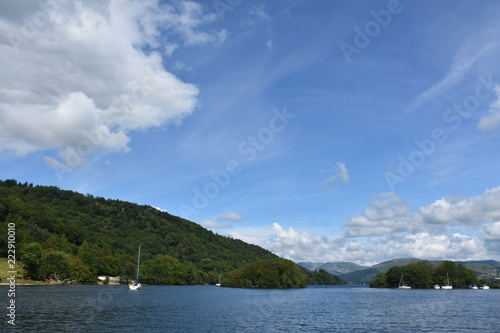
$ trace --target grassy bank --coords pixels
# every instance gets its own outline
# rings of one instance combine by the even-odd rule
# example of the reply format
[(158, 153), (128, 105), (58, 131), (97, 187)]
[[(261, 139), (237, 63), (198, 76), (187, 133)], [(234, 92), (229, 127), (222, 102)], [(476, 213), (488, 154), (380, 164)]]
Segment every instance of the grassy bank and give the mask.
[[(0, 258), (0, 275), (2, 279), (0, 282), (3, 285), (8, 284), (9, 281), (6, 279), (11, 275), (7, 272), (13, 270), (9, 268), (8, 258)], [(43, 285), (48, 284), (44, 281), (36, 281), (21, 279), (16, 279), (16, 284), (19, 285), (25, 285), (23, 284), (30, 285)], [(21, 272), (23, 268), (22, 264), (20, 262), (16, 262), (15, 272), (16, 270), (17, 272), (17, 276), (21, 275)]]

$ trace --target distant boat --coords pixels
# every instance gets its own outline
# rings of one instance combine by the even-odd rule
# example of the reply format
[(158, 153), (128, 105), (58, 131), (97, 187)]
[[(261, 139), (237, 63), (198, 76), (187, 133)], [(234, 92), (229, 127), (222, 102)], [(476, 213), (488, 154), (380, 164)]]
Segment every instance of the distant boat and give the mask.
[(130, 290), (139, 290), (141, 287), (142, 286), (140, 282), (139, 281), (140, 263), (140, 251), (141, 245), (139, 245), (138, 254), (137, 269), (136, 280), (130, 284), (129, 285)]
[(454, 288), (450, 285), (448, 273), (447, 274), (447, 283), (442, 286), (441, 285), (441, 289), (446, 290), (450, 290)]
[(486, 285), (482, 285), (478, 288), (481, 289), (485, 290), (490, 289), (490, 287)]
[(219, 277), (219, 282), (217, 283), (216, 284), (217, 287), (220, 287), (221, 286), (220, 275)]
[(437, 284), (435, 284), (433, 288), (436, 289), (440, 289), (440, 286)]
[(478, 288), (478, 287), (475, 283), (470, 286), (469, 287), (470, 289), (474, 289), (477, 290)]
[(404, 285), (403, 278), (403, 274), (402, 272), (398, 288), (396, 289), (411, 289), (411, 287), (406, 285), (405, 283)]

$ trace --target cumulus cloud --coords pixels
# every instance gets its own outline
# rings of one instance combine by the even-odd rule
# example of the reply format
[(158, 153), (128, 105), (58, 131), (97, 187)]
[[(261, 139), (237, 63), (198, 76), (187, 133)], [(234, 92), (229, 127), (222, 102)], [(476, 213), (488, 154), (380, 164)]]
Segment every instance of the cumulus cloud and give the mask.
[(497, 98), (490, 106), (489, 113), (480, 119), (478, 124), (478, 128), (485, 131), (490, 131), (496, 129), (500, 129), (500, 86), (495, 86), (495, 90)]
[(396, 194), (389, 192), (372, 196), (371, 204), (375, 209), (366, 209), (363, 214), (354, 216), (345, 223), (346, 233), (346, 237), (364, 237), (391, 233), (396, 232), (409, 231), (411, 227), (410, 219), (414, 219), (411, 213), (411, 208)]
[(324, 236), (314, 234), (306, 231), (289, 228), (286, 230), (277, 223), (273, 223), (273, 230), (274, 234), (263, 246), (275, 253), (281, 256), (297, 261), (319, 261), (319, 258), (324, 259), (328, 258), (328, 261), (333, 261), (337, 258), (340, 258), (337, 251), (338, 247), (338, 241), (330, 239)]
[(329, 237), (291, 228), (285, 229), (275, 222), (273, 226), (274, 234), (263, 246), (273, 252), (297, 262), (304, 261), (322, 262), (343, 261), (352, 261), (362, 264), (371, 265), (386, 260), (402, 257), (412, 257), (433, 260), (443, 259), (458, 260), (480, 259), (488, 257), (488, 252), (484, 240), (457, 233), (450, 235), (434, 235), (426, 232), (414, 233), (397, 233), (380, 237), (375, 237), (356, 239), (339, 236)]
[[(331, 186), (335, 183), (340, 182), (346, 183), (349, 182), (350, 178), (349, 177), (349, 173), (346, 167), (345, 163), (338, 161), (335, 165), (333, 169), (334, 174), (330, 176), (325, 180), (323, 181), (323, 185), (327, 186)], [(323, 173), (326, 170), (322, 170)]]
[(84, 155), (98, 151), (127, 152), (130, 132), (173, 123), (180, 124), (181, 120), (193, 112), (197, 103), (198, 87), (182, 81), (163, 67), (162, 51), (174, 52), (179, 42), (168, 42), (161, 47), (165, 32), (187, 45), (206, 43), (221, 43), (225, 38), (226, 32), (204, 32), (201, 25), (216, 19), (215, 15), (203, 13), (200, 5), (190, 1), (178, 1), (175, 5), (161, 4), (157, 1), (110, 1), (63, 2), (44, 8), (22, 3), (11, 7), (2, 6), (0, 17), (0, 129), (0, 151), (9, 151), (18, 156), (45, 150), (59, 150), (59, 160), (47, 156), (47, 163), (55, 167), (78, 167)]
[(201, 225), (204, 227), (214, 229), (219, 229), (232, 228), (232, 226), (224, 224), (209, 220), (205, 220), (205, 221), (200, 222), (200, 226)]
[(339, 261), (352, 261), (364, 264), (372, 264), (385, 260), (401, 257), (413, 257), (432, 260), (437, 259), (463, 260), (482, 259), (497, 256), (500, 252), (500, 186), (486, 190), (482, 195), (460, 199), (449, 196), (440, 199), (429, 205), (413, 210), (397, 195), (391, 192), (373, 195), (370, 203), (372, 207), (346, 221), (344, 226), (346, 230), (345, 234), (328, 236), (292, 228), (285, 229), (277, 223), (273, 224), (273, 236), (259, 244), (281, 256), (297, 261), (314, 261), (318, 262)]
[(217, 218), (218, 221), (228, 221), (239, 222), (243, 221), (243, 217), (240, 215), (236, 213), (232, 212), (228, 212), (223, 215)]
[(496, 187), (488, 190), (484, 194), (477, 196), (458, 200), (451, 197), (446, 197), (438, 200), (430, 205), (420, 208), (418, 213), (422, 218), (422, 223), (431, 224), (462, 225), (492, 222), (500, 220), (500, 187)]
[(366, 209), (363, 214), (354, 216), (345, 223), (346, 237), (362, 237), (388, 234), (396, 232), (410, 231), (414, 232), (435, 229), (440, 231), (449, 226), (469, 225), (494, 222), (500, 220), (500, 186), (485, 191), (482, 195), (462, 199), (458, 199), (451, 196), (444, 197), (424, 207), (414, 210), (404, 203), (399, 196), (391, 192), (373, 196), (371, 204), (376, 209)]

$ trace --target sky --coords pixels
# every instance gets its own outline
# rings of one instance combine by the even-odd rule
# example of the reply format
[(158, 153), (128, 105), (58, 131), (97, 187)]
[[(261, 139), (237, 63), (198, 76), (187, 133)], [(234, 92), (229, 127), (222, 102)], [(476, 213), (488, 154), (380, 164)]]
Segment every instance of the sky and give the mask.
[(293, 261), (329, 262), (344, 261), (368, 265), (402, 256), (432, 260), (500, 259), (500, 19), (500, 1), (410, 1), (254, 0), (164, 1), (92, 1), (42, 0), (0, 2), (0, 179), (13, 179), (156, 207), (199, 224), (217, 233), (256, 244)]

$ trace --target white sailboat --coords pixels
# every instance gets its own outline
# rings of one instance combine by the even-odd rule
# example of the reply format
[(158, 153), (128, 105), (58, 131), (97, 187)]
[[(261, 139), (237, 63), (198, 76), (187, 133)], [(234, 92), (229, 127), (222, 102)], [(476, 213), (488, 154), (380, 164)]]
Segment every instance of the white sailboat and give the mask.
[(403, 281), (403, 272), (401, 275), (400, 282), (398, 288), (399, 289), (411, 289), (411, 287), (404, 284)]
[(139, 245), (138, 255), (137, 268), (136, 280), (130, 284), (129, 285), (130, 290), (139, 290), (141, 287), (142, 286), (140, 282), (139, 281), (140, 263), (140, 251), (141, 245)]
[(450, 290), (454, 288), (450, 285), (448, 273), (447, 274), (447, 283), (445, 285), (441, 286), (441, 289), (446, 290)]
[(220, 277), (219, 275), (219, 282), (217, 283), (216, 284), (217, 287), (220, 287), (221, 286), (221, 282)]

